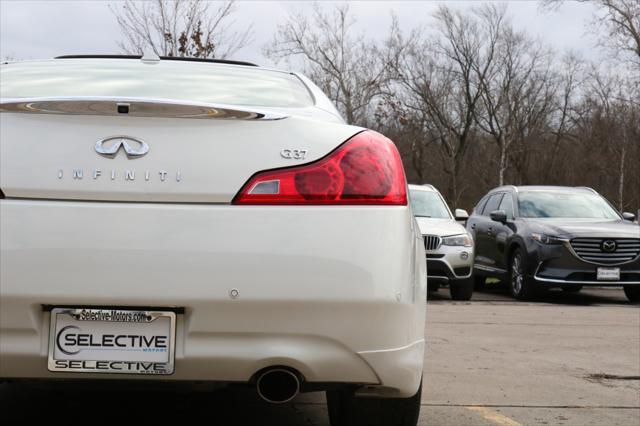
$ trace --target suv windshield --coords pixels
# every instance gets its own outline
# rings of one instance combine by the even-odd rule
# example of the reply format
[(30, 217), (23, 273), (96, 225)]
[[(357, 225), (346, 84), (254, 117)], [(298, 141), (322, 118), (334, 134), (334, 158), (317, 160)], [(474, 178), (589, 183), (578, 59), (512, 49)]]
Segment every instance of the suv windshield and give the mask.
[(437, 192), (418, 190), (410, 190), (410, 199), (414, 215), (417, 217), (425, 217), (436, 218), (451, 219), (451, 216), (447, 207), (443, 199)]
[(580, 193), (531, 191), (533, 192), (523, 192), (518, 195), (518, 204), (521, 217), (530, 218), (584, 218), (607, 219), (620, 219), (618, 213), (600, 196), (596, 194)]
[(137, 97), (247, 106), (286, 107), (305, 107), (313, 105), (313, 100), (305, 85), (294, 75), (282, 72), (262, 69), (257, 67), (174, 61), (161, 61), (155, 64), (146, 64), (136, 59), (98, 59), (90, 60), (58, 59), (58, 60), (12, 63), (1, 66), (0, 93), (1, 98), (50, 97)]

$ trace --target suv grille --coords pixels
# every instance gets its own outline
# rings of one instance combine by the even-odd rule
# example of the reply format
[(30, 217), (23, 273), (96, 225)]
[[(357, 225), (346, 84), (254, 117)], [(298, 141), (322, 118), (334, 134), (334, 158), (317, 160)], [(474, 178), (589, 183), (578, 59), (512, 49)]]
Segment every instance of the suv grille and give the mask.
[(613, 239), (581, 238), (576, 238), (571, 240), (571, 245), (578, 257), (585, 261), (602, 264), (617, 264), (629, 262), (633, 260), (640, 255), (640, 239)]
[(424, 237), (425, 249), (426, 251), (430, 251), (438, 249), (441, 243), (441, 239), (439, 236), (433, 235), (425, 235)]

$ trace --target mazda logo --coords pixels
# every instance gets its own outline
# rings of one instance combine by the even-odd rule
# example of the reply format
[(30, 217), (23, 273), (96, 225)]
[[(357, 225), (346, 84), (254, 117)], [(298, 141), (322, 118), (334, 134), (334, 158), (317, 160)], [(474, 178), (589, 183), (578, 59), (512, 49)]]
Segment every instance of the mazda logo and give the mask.
[(95, 145), (95, 151), (101, 155), (110, 158), (115, 158), (119, 150), (123, 148), (128, 158), (135, 158), (143, 156), (149, 151), (149, 146), (142, 140), (126, 136), (111, 136), (97, 141)]
[(615, 241), (611, 240), (607, 240), (602, 242), (601, 247), (602, 251), (605, 252), (610, 253), (615, 251), (617, 247), (617, 245)]

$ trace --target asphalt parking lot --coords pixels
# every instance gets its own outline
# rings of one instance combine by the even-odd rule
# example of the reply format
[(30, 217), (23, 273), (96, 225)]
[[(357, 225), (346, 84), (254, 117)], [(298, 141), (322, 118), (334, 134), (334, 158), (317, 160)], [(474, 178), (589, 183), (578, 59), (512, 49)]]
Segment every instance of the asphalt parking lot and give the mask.
[[(451, 302), (445, 288), (432, 296), (428, 307), (424, 386), (420, 425), (617, 425), (640, 426), (640, 306), (628, 304), (621, 289), (589, 289), (575, 295), (554, 291), (538, 302), (525, 303), (512, 300), (501, 288), (490, 288), (475, 294), (471, 302)], [(1, 420), (79, 420), (93, 423), (120, 422), (166, 423), (170, 420), (196, 416), (219, 425), (328, 425), (324, 393), (301, 394), (293, 403), (275, 406), (264, 403), (249, 389), (227, 389), (210, 394), (168, 391), (89, 390), (46, 388), (3, 383), (0, 387)]]

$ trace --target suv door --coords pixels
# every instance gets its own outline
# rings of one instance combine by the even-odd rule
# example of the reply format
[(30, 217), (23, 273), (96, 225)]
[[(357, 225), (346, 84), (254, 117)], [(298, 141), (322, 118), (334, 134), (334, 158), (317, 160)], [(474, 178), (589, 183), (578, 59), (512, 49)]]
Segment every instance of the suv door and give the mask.
[(495, 259), (492, 255), (494, 242), (493, 239), (493, 230), (495, 222), (493, 222), (489, 216), (489, 212), (497, 211), (504, 193), (497, 193), (491, 195), (483, 209), (481, 215), (477, 216), (477, 221), (471, 224), (471, 228), (474, 232), (475, 244), (475, 262), (480, 265), (488, 266), (493, 268), (495, 265)]
[(490, 257), (494, 259), (496, 267), (504, 270), (508, 270), (508, 266), (506, 257), (507, 243), (513, 232), (514, 207), (513, 196), (509, 193), (505, 193), (497, 209), (505, 212), (507, 217), (507, 223), (503, 223), (492, 221), (491, 229), (491, 233), (488, 237), (490, 241), (491, 249), (491, 253)]

